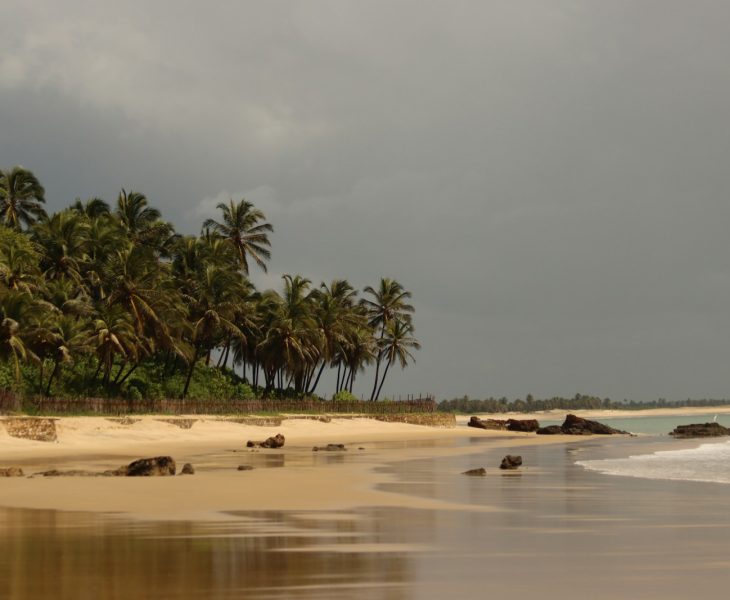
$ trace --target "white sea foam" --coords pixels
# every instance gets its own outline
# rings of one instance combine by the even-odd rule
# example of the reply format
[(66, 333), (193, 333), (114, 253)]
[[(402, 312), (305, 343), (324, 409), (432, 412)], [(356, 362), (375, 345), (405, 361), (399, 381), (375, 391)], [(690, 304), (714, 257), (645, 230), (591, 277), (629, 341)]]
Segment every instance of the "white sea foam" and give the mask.
[(587, 469), (597, 471), (605, 474), (654, 479), (677, 480), (705, 482), (730, 483), (730, 442), (704, 444), (693, 449), (662, 451), (651, 454), (632, 456), (627, 458), (578, 461), (577, 464)]

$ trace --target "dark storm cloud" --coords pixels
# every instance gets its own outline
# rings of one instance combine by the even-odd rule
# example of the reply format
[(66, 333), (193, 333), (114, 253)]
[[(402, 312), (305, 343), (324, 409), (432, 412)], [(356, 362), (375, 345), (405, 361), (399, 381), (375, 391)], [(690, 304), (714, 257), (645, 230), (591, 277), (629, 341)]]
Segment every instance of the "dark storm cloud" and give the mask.
[(276, 227), (270, 276), (256, 275), (258, 285), (276, 285), (282, 272), (300, 272), (317, 281), (343, 275), (361, 287), (384, 275), (400, 279), (414, 294), (417, 333), (423, 344), (416, 366), (392, 376), (390, 392), (432, 391), (443, 395), (569, 395), (582, 391), (619, 398), (728, 396), (725, 373), (730, 352), (728, 203), (730, 142), (729, 7), (723, 2), (338, 2), (218, 3), (204, 10), (194, 3), (9, 2), (0, 7), (0, 20), (15, 25), (0, 40), (0, 165), (25, 164), (40, 176), (56, 209), (78, 196), (100, 194), (111, 200), (121, 186), (143, 190), (182, 231), (195, 231), (220, 199), (245, 195), (263, 209)]

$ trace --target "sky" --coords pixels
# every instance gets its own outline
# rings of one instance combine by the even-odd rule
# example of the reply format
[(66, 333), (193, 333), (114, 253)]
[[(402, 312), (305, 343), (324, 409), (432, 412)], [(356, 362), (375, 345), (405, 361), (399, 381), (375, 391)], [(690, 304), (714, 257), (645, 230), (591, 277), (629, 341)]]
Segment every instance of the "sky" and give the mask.
[[(100, 196), (113, 203), (121, 187), (142, 191), (181, 232), (195, 233), (221, 200), (246, 198), (262, 209), (274, 227), (269, 272), (251, 276), (258, 288), (281, 287), (282, 273), (300, 273), (316, 283), (344, 277), (359, 288), (393, 277), (413, 293), (416, 334), (422, 345), (414, 366), (390, 374), (382, 391), (389, 396), (430, 393), (438, 397), (547, 397), (583, 393), (616, 399), (729, 398), (730, 350), (730, 2), (702, 0), (491, 0), (440, 2), (421, 0), (215, 2), (165, 1), (2, 0), (0, 12), (0, 169), (19, 164), (33, 171), (45, 186), (49, 211), (61, 209), (78, 197)], [(356, 391), (365, 394), (370, 373)]]

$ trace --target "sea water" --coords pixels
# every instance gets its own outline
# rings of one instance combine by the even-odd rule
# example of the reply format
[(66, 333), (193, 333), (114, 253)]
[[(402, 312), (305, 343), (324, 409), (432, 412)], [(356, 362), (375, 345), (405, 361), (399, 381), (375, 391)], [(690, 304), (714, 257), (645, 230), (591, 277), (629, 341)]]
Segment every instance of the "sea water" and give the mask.
[[(589, 470), (597, 471), (603, 474), (654, 479), (725, 483), (730, 483), (730, 442), (720, 439), (692, 448), (686, 448), (674, 450), (666, 450), (620, 458), (578, 461), (577, 464)], [(607, 419), (601, 421), (613, 427), (639, 434), (667, 434), (678, 425), (693, 423), (703, 423), (715, 421), (727, 427), (730, 426), (730, 415), (719, 415), (715, 418), (713, 414), (704, 414), (660, 417), (641, 417), (621, 419)]]
[(649, 454), (637, 455), (626, 458), (617, 458), (580, 461), (576, 463), (587, 469), (597, 471), (604, 474), (655, 479), (692, 481), (703, 482), (730, 483), (730, 441), (704, 443), (697, 448), (661, 451)]

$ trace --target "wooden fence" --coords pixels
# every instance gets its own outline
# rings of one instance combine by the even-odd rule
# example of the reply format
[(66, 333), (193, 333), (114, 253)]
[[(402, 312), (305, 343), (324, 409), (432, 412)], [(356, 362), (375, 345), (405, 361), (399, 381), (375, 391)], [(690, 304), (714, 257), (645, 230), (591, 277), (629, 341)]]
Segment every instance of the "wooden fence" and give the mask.
[(402, 413), (435, 413), (437, 405), (433, 398), (429, 396), (400, 401), (327, 401), (306, 399), (302, 400), (290, 399), (283, 400), (271, 399), (249, 400), (177, 400), (173, 399), (151, 400), (137, 400), (90, 398), (71, 399), (59, 398), (20, 398), (9, 392), (0, 390), (0, 414), (15, 413), (23, 413), (43, 415), (90, 415), (113, 416), (136, 414), (169, 414), (173, 415), (194, 414), (227, 415), (262, 413), (366, 414), (380, 415)]

